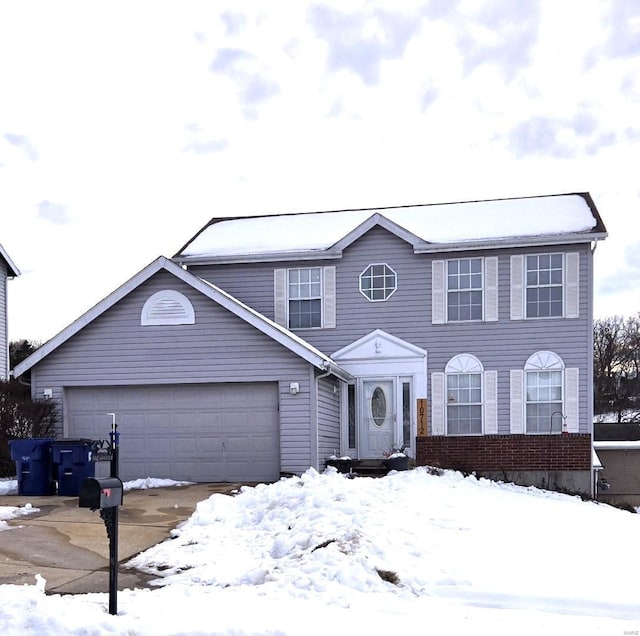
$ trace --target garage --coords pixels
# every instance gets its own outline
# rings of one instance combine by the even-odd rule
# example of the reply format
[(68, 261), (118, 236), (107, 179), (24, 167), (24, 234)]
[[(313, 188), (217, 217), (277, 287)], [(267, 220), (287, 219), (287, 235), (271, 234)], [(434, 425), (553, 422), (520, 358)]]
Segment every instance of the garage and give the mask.
[[(64, 391), (68, 429), (65, 436), (76, 438), (104, 439), (108, 437), (111, 420), (107, 413), (116, 413), (120, 442), (120, 475), (123, 480), (150, 477), (161, 477), (200, 482), (245, 482), (278, 480), (280, 473), (280, 451), (277, 383), (235, 383), (100, 387), (68, 387)], [(108, 465), (99, 467), (103, 472)]]

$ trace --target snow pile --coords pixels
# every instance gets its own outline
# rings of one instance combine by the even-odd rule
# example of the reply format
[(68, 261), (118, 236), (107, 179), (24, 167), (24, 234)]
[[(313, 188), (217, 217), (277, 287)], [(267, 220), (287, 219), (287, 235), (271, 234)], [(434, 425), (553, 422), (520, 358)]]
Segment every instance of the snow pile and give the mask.
[(156, 488), (173, 487), (181, 487), (191, 485), (193, 482), (183, 481), (178, 481), (170, 479), (156, 478), (146, 478), (123, 482), (123, 489), (125, 493), (131, 490), (143, 490)]
[[(640, 628), (640, 596), (636, 581), (640, 558), (635, 546), (640, 528), (640, 516), (564, 495), (481, 480), (451, 472), (436, 477), (424, 469), (396, 473), (381, 479), (348, 479), (331, 468), (321, 475), (311, 469), (301, 477), (241, 490), (235, 497), (215, 494), (199, 504), (193, 516), (174, 531), (173, 537), (138, 556), (127, 564), (158, 575), (157, 589), (120, 592), (118, 599), (119, 616), (107, 615), (107, 595), (45, 596), (40, 586), (0, 586), (0, 629), (5, 633), (90, 634), (151, 634), (316, 635), (330, 632), (384, 634), (400, 630), (412, 633), (473, 634), (477, 636), (550, 633), (612, 634)], [(597, 555), (593, 546), (601, 537), (615, 537)]]
[(37, 508), (34, 508), (31, 504), (27, 503), (26, 505), (21, 507), (7, 506), (0, 506), (0, 531), (7, 530), (11, 527), (5, 522), (9, 520), (41, 511)]

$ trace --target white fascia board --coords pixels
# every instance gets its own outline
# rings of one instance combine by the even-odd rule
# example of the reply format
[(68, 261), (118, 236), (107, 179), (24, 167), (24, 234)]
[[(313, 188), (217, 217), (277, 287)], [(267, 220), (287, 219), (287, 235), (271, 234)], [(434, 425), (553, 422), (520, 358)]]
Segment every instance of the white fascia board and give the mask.
[(256, 263), (271, 262), (296, 261), (327, 260), (334, 260), (342, 258), (342, 253), (332, 249), (325, 251), (314, 250), (306, 251), (273, 252), (256, 254), (244, 254), (217, 256), (183, 256), (177, 255), (172, 259), (176, 264), (189, 266), (200, 265), (227, 264)]
[(386, 217), (383, 214), (377, 213), (367, 219), (354, 229), (334, 244), (330, 249), (337, 250), (341, 252), (375, 226), (380, 226), (401, 239), (412, 245), (415, 250), (422, 246), (430, 244)]
[(18, 276), (21, 274), (19, 270), (9, 256), (5, 249), (0, 244), (0, 255), (6, 262), (8, 266), (8, 277), (13, 278)]
[(27, 358), (16, 366), (13, 371), (14, 377), (19, 377), (47, 356), (54, 350), (65, 342), (98, 317), (165, 266), (169, 261), (164, 257), (159, 257), (101, 301), (95, 305), (72, 323), (48, 341)]
[(640, 450), (640, 441), (593, 441), (593, 447), (597, 450), (601, 451), (612, 450)]
[(607, 238), (608, 233), (594, 233), (592, 234), (575, 234), (540, 236), (523, 238), (495, 239), (484, 241), (471, 241), (467, 242), (430, 244), (424, 247), (414, 248), (415, 254), (453, 252), (479, 250), (514, 248), (546, 246), (555, 245), (589, 243)]

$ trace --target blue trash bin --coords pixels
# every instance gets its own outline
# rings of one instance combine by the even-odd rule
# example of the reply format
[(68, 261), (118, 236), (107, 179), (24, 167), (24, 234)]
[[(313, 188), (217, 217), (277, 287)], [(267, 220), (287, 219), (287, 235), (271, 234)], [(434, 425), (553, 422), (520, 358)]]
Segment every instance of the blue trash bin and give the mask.
[(55, 485), (52, 478), (51, 467), (51, 444), (54, 440), (49, 438), (18, 439), (9, 440), (11, 459), (15, 461), (18, 484), (18, 494), (23, 495), (51, 495), (55, 493)]
[(53, 468), (53, 476), (57, 483), (57, 494), (64, 496), (78, 496), (82, 482), (86, 478), (95, 476), (95, 464), (92, 460), (92, 450), (93, 440), (87, 439), (62, 439), (51, 442), (51, 453)]

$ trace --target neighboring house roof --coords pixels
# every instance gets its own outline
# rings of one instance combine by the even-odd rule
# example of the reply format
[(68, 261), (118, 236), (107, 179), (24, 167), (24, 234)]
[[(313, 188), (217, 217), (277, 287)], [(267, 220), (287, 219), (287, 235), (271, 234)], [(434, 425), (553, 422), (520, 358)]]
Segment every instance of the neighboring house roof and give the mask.
[(0, 243), (0, 258), (4, 259), (7, 264), (8, 268), (8, 277), (16, 277), (20, 275), (20, 272)]
[(588, 193), (569, 194), (453, 203), (345, 210), (291, 214), (213, 219), (178, 251), (173, 259), (181, 263), (281, 260), (285, 258), (340, 258), (342, 250), (374, 226), (379, 225), (411, 244), (416, 253), (542, 244), (586, 242), (606, 238), (606, 230), (593, 201)]
[(640, 450), (640, 441), (593, 441), (593, 447), (597, 450), (601, 451), (606, 450)]
[(183, 269), (165, 257), (160, 257), (154, 261), (38, 349), (33, 354), (16, 366), (13, 372), (17, 378), (34, 366), (86, 326), (159, 271), (164, 269), (262, 332), (314, 366), (324, 371), (328, 371), (345, 380), (352, 379), (349, 373), (342, 370), (333, 360), (305, 341), (285, 328), (277, 324), (214, 285)]

